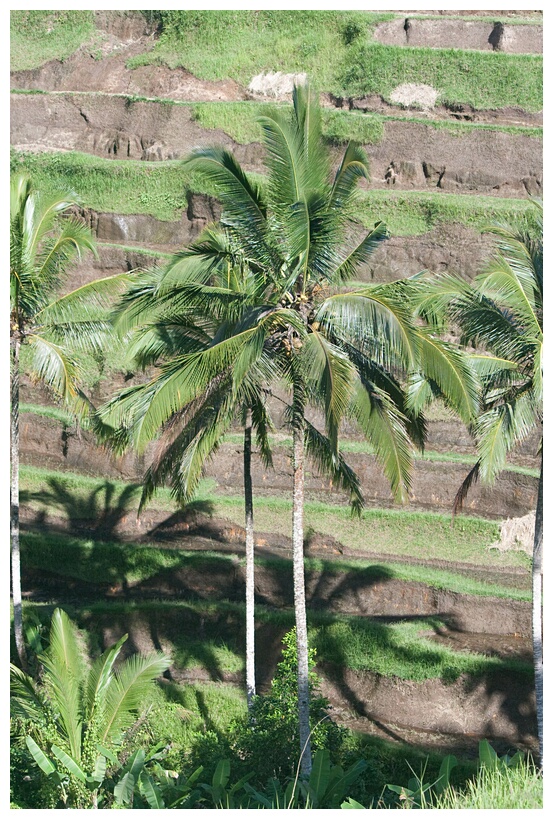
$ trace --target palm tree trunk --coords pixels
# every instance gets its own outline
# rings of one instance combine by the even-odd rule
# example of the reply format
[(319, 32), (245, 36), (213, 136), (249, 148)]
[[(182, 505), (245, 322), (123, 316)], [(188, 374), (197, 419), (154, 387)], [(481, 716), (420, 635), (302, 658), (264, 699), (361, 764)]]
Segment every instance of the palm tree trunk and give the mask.
[(542, 563), (543, 541), (543, 451), (541, 464), (536, 513), (533, 554), (532, 579), (533, 592), (532, 597), (533, 649), (536, 703), (540, 764), (543, 774), (543, 624), (542, 620), (543, 616), (542, 600), (543, 596), (543, 570)]
[(248, 711), (251, 711), (252, 702), (256, 692), (255, 681), (255, 625), (254, 602), (255, 593), (254, 588), (254, 532), (252, 478), (251, 473), (251, 449), (252, 433), (251, 410), (247, 411), (244, 433), (244, 480), (246, 548), (246, 687)]
[[(309, 717), (308, 650), (303, 545), (304, 541), (303, 520), (304, 492), (304, 430), (302, 424), (295, 422), (293, 433), (293, 575), (298, 667), (298, 708), (301, 773), (307, 777), (311, 772), (312, 764)], [(295, 393), (294, 404), (298, 397)]]
[(14, 633), (17, 652), (22, 669), (27, 672), (27, 660), (23, 634), (20, 555), (19, 520), (19, 362), (20, 342), (18, 338), (14, 336), (11, 343), (12, 370), (11, 375), (11, 414), (10, 437), (10, 520), (11, 558), (12, 588), (12, 598), (14, 614)]

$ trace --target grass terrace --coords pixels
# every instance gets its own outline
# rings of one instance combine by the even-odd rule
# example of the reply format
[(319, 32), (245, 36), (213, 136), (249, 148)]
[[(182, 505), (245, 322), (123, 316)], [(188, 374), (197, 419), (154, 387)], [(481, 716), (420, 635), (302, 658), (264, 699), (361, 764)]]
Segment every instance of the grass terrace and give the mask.
[[(181, 218), (182, 211), (186, 209), (188, 193), (193, 192), (214, 195), (215, 191), (202, 184), (194, 174), (184, 171), (179, 161), (148, 163), (131, 160), (104, 159), (76, 152), (39, 154), (29, 154), (12, 151), (11, 170), (28, 170), (32, 175), (36, 185), (47, 192), (71, 187), (85, 206), (95, 211), (125, 214), (147, 214), (163, 221), (174, 221)], [(533, 212), (529, 201), (494, 197), (450, 194), (442, 192), (404, 192), (384, 190), (371, 190), (361, 193), (354, 216), (367, 228), (372, 228), (376, 219), (384, 220), (393, 236), (421, 235), (431, 230), (441, 223), (459, 223), (480, 231), (494, 219), (509, 219), (516, 215)]]

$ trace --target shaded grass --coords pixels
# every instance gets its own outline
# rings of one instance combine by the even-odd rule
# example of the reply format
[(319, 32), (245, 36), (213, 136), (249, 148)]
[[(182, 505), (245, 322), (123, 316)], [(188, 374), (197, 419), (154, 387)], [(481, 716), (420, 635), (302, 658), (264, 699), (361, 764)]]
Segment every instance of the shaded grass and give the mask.
[[(142, 582), (168, 571), (192, 570), (205, 572), (206, 577), (220, 573), (233, 574), (236, 565), (244, 563), (244, 558), (231, 554), (220, 554), (215, 551), (187, 551), (183, 549), (165, 549), (155, 545), (124, 543), (110, 539), (102, 540), (80, 535), (50, 534), (43, 532), (24, 532), (21, 537), (27, 566), (93, 584), (109, 585), (115, 583), (127, 586)], [(502, 597), (508, 599), (531, 600), (530, 590), (519, 590), (482, 582), (454, 572), (424, 566), (385, 562), (384, 566), (373, 560), (305, 558), (304, 563), (307, 572), (324, 573), (341, 576), (345, 573), (361, 574), (365, 582), (379, 581), (383, 578), (394, 578), (472, 595)], [(290, 558), (258, 558), (255, 563), (278, 576), (289, 576), (291, 569)]]
[[(178, 221), (187, 206), (190, 191), (215, 196), (215, 191), (193, 174), (184, 171), (182, 163), (177, 161), (146, 163), (140, 161), (103, 159), (79, 153), (28, 154), (12, 151), (11, 170), (28, 170), (36, 186), (48, 193), (66, 189), (73, 190), (83, 205), (96, 211), (125, 214), (146, 214), (163, 221)], [(405, 192), (382, 190), (372, 190), (361, 192), (353, 216), (367, 229), (373, 228), (375, 220), (384, 220), (393, 236), (419, 235), (429, 232), (441, 224), (461, 224), (480, 232), (494, 220), (510, 220), (533, 211), (532, 203), (523, 200), (484, 196), (461, 195), (438, 192)], [(251, 174), (262, 183), (263, 177)]]
[[(452, 682), (463, 674), (476, 676), (500, 670), (533, 676), (532, 664), (514, 659), (502, 660), (471, 653), (458, 653), (428, 640), (424, 634), (444, 626), (439, 618), (424, 617), (392, 624), (377, 622), (369, 618), (328, 614), (324, 612), (309, 611), (309, 640), (319, 660), (356, 671), (366, 671), (384, 676), (420, 682), (430, 679)], [(72, 605), (63, 606), (85, 633), (85, 642), (92, 652), (101, 651), (103, 641), (102, 630), (107, 627), (112, 630), (128, 629), (131, 648), (137, 640), (153, 634), (165, 651), (169, 650), (177, 667), (183, 669), (204, 669), (216, 680), (229, 673), (242, 673), (245, 667), (245, 604), (222, 601), (217, 603), (172, 601), (134, 603), (100, 602), (85, 607)], [(261, 605), (256, 605), (256, 623), (260, 633), (267, 635), (269, 626), (275, 635), (286, 633), (295, 623), (292, 609), (275, 612)], [(52, 605), (26, 604), (25, 611), (32, 612), (43, 623), (51, 615)]]
[[(360, 520), (352, 517), (348, 507), (308, 500), (305, 504), (305, 527), (334, 537), (347, 548), (369, 551), (399, 558), (405, 556), (423, 559), (453, 560), (492, 568), (504, 566), (528, 566), (528, 557), (521, 552), (490, 550), (489, 546), (499, 538), (499, 523), (460, 514), (453, 523), (449, 515), (421, 511), (365, 509)], [(22, 503), (46, 511), (53, 509), (61, 516), (78, 518), (80, 509), (86, 508), (92, 497), (114, 509), (124, 500), (125, 512), (136, 511), (141, 487), (121, 481), (109, 480), (22, 466), (21, 471)], [(259, 497), (255, 498), (255, 524), (257, 532), (291, 535), (291, 499), (280, 497)], [(242, 526), (244, 518), (243, 497), (217, 494), (214, 480), (210, 479), (201, 485), (195, 501), (208, 503), (213, 515), (227, 519)], [(149, 508), (167, 511), (170, 515), (176, 508), (169, 489), (160, 489)]]

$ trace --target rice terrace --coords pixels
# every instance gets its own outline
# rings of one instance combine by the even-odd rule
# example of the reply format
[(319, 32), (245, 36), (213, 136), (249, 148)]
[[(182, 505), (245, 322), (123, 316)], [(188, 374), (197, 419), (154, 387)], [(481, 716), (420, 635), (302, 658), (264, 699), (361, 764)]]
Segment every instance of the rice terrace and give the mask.
[(539, 808), (543, 807), (542, 548), (542, 184), (542, 11), (168, 11), (11, 10), (11, 633), (10, 808), (142, 809)]

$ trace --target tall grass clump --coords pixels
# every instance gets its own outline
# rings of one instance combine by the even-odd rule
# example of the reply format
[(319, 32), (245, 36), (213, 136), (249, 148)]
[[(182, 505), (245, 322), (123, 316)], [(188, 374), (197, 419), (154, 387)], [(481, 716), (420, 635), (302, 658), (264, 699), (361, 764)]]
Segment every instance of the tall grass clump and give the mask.
[(531, 761), (517, 766), (493, 769), (481, 767), (475, 779), (469, 779), (461, 790), (450, 788), (436, 801), (435, 808), (447, 810), (483, 809), (508, 810), (543, 809), (543, 779)]

